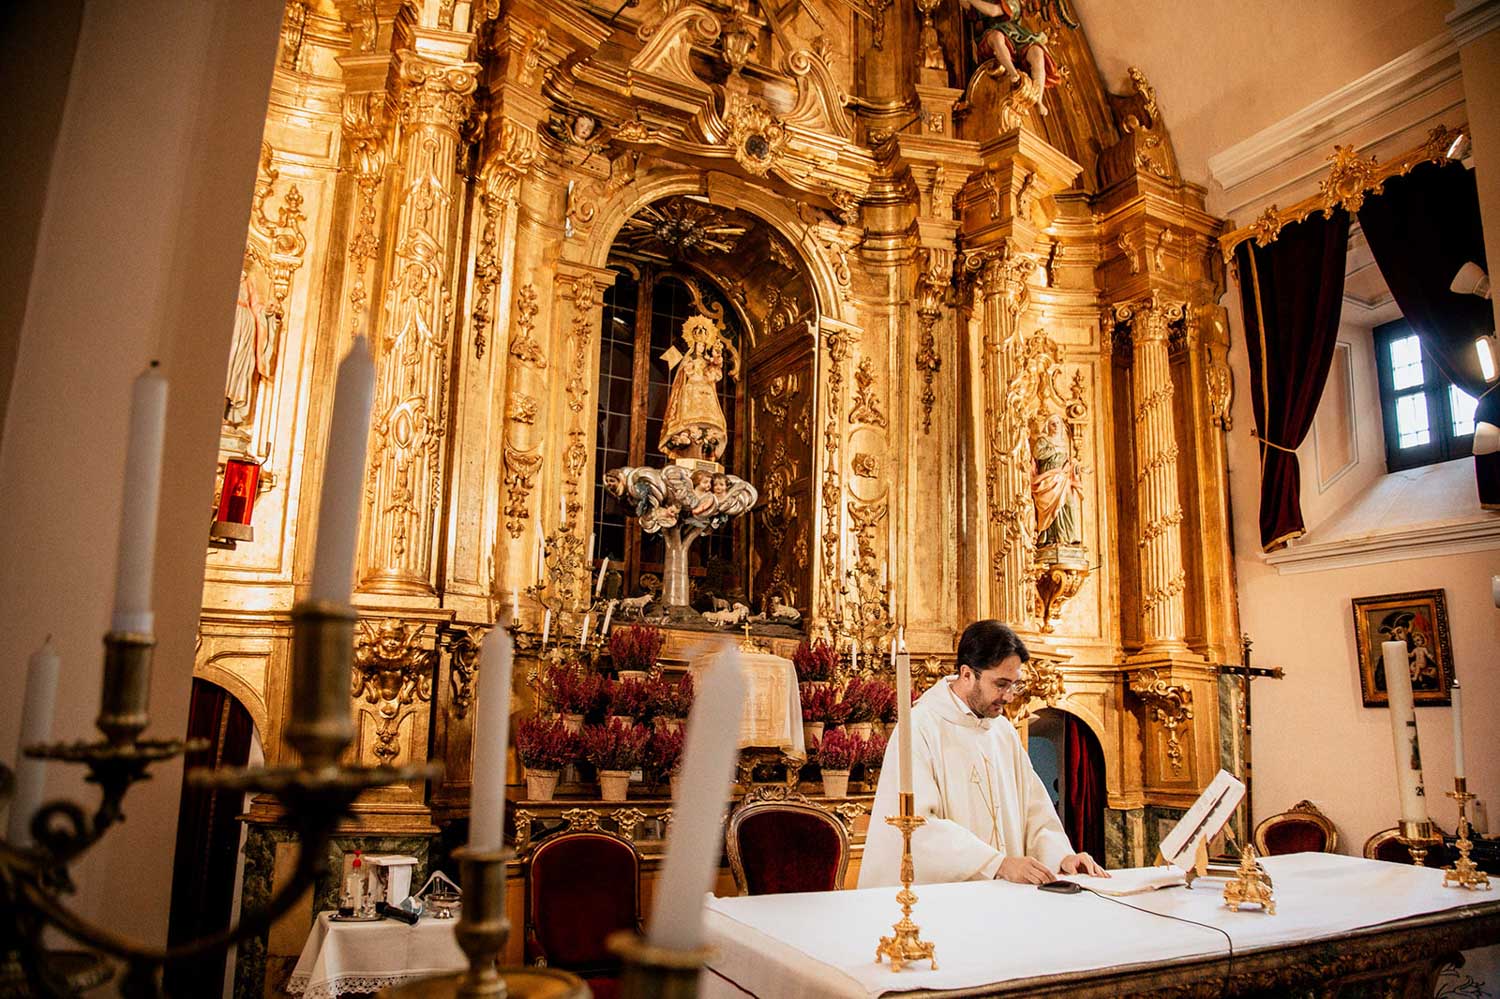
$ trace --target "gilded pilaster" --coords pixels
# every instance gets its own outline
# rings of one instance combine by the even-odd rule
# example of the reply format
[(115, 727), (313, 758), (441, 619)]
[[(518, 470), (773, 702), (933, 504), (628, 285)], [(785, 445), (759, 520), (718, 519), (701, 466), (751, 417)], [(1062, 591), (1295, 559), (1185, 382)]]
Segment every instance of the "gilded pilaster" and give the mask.
[(1145, 655), (1184, 650), (1185, 626), (1184, 598), (1185, 580), (1181, 542), (1182, 506), (1180, 501), (1177, 464), (1179, 456), (1173, 411), (1174, 390), (1170, 366), (1169, 343), (1173, 325), (1184, 319), (1184, 305), (1153, 298), (1115, 309), (1117, 318), (1131, 321), (1133, 346), (1132, 368), (1135, 393), (1133, 414), (1136, 466), (1136, 482), (1140, 513), (1141, 613)]
[(615, 271), (565, 262), (559, 262), (557, 286), (566, 307), (558, 311), (559, 323), (567, 323), (561, 341), (564, 346), (553, 378), (562, 378), (566, 411), (560, 427), (565, 435), (562, 451), (562, 488), (568, 521), (581, 536), (588, 533), (585, 525), (591, 521), (593, 493), (591, 480), (587, 473), (592, 466), (595, 447), (595, 420), (599, 354), (595, 333), (600, 329), (604, 292), (614, 283)]
[(376, 345), (377, 376), (365, 510), (362, 526), (360, 590), (398, 594), (421, 594), (434, 592), (437, 518), (442, 505), (444, 444), (448, 431), (450, 350), (454, 329), (452, 248), (463, 184), (455, 168), (461, 130), (471, 111), (479, 66), (470, 63), (444, 64), (404, 50), (396, 60), (399, 131), (400, 188), (393, 232), (391, 278), (382, 311)]

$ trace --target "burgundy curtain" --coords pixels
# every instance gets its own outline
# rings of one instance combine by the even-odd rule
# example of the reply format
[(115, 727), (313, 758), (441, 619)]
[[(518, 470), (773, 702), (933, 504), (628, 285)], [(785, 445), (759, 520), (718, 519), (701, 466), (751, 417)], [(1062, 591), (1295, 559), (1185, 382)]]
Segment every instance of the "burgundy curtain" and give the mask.
[[(1428, 356), (1449, 380), (1482, 403), (1475, 419), (1500, 426), (1500, 392), (1484, 396), (1490, 385), (1485, 382), (1473, 344), (1476, 337), (1493, 332), (1494, 316), (1490, 302), (1470, 294), (1456, 294), (1449, 287), (1460, 267), (1471, 261), (1487, 267), (1475, 176), (1459, 162), (1421, 164), (1407, 175), (1388, 179), (1381, 194), (1367, 197), (1357, 216), (1376, 262), (1404, 317), (1421, 337)], [(1475, 460), (1481, 501), (1489, 507), (1500, 503), (1500, 455), (1484, 455)]]
[(1317, 214), (1283, 228), (1278, 239), (1263, 247), (1244, 241), (1235, 250), (1250, 369), (1252, 406), (1260, 445), (1261, 478), (1260, 537), (1263, 550), (1272, 551), (1305, 532), (1300, 506), (1300, 470), (1295, 452), (1309, 431), (1330, 369), (1342, 304), (1349, 218), (1340, 208), (1329, 219)]
[(1066, 784), (1065, 830), (1076, 850), (1089, 853), (1094, 859), (1102, 863), (1105, 856), (1103, 811), (1105, 803), (1104, 763), (1102, 748), (1085, 723), (1071, 714), (1064, 714), (1064, 745)]
[[(228, 926), (232, 908), (234, 882), (239, 852), (242, 793), (194, 787), (184, 782), (181, 797), (169, 920), (169, 943), (181, 943)], [(245, 766), (248, 762), (254, 724), (247, 710), (223, 688), (196, 678), (192, 682), (187, 738), (206, 740), (208, 748), (185, 755), (185, 769)], [(225, 950), (168, 966), (166, 979), (169, 995), (205, 994), (209, 985), (223, 981)]]

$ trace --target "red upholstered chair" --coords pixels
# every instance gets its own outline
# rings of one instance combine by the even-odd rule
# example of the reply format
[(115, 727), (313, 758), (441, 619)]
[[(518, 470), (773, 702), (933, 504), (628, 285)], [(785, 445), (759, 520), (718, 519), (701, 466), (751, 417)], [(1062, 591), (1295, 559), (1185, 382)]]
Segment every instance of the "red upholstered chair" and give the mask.
[(1257, 825), (1253, 834), (1254, 845), (1258, 853), (1263, 856), (1307, 852), (1337, 852), (1337, 834), (1332, 822), (1310, 801), (1302, 800), (1287, 811), (1267, 818)]
[[(1366, 858), (1407, 865), (1411, 865), (1413, 861), (1408, 847), (1400, 841), (1400, 831), (1397, 826), (1374, 833), (1364, 844), (1363, 854)], [(1442, 867), (1452, 863), (1454, 851), (1441, 843), (1429, 844), (1429, 850), (1424, 862), (1428, 867)]]
[(607, 949), (605, 940), (616, 930), (639, 930), (640, 917), (640, 856), (633, 843), (602, 832), (564, 832), (536, 843), (526, 865), (526, 962), (568, 970), (586, 978), (596, 997), (617, 995), (619, 961)]
[(796, 793), (777, 787), (763, 787), (752, 790), (731, 816), (726, 826), (726, 853), (737, 888), (742, 895), (753, 895), (837, 890), (843, 887), (850, 855), (848, 833), (838, 817)]

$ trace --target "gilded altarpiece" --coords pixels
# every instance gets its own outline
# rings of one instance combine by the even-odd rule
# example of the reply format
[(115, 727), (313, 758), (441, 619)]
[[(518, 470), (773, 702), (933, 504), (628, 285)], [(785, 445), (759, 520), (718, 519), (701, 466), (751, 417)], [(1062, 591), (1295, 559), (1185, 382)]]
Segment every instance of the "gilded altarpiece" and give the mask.
[[(433, 785), (383, 789), (358, 805), (363, 836), (435, 835), (467, 816), (477, 650), (513, 609), (523, 637), (514, 704), (531, 711), (541, 607), (532, 597), (539, 535), (557, 552), (584, 550), (594, 517), (600, 326), (624, 233), (682, 199), (751, 220), (757, 236), (723, 265), (687, 259), (735, 311), (746, 333), (744, 474), (762, 498), (747, 518), (741, 570), (753, 604), (774, 593), (801, 612), (803, 628), (883, 642), (891, 624), (871, 607), (885, 580), (928, 681), (950, 668), (957, 634), (974, 617), (1000, 617), (1018, 628), (1036, 653), (1032, 709), (1049, 704), (1083, 719), (1104, 749), (1111, 859), (1143, 861), (1154, 819), (1186, 805), (1219, 767), (1218, 663), (1238, 650), (1223, 449), (1227, 336), (1215, 306), (1223, 278), (1202, 190), (1180, 179), (1162, 109), (1141, 72), (1106, 82), (1065, 2), (1025, 7), (1064, 74), (1040, 91), (972, 60), (966, 28), (954, 5), (646, 3), (629, 5), (321, 0), (294, 3), (268, 106), (262, 182), (246, 237), (256, 308), (274, 310), (274, 362), (257, 369), (249, 418), (226, 412), (225, 438), (266, 463), (253, 543), (209, 555), (197, 674), (227, 688), (249, 707), (271, 761), (282, 755), (292, 602), (309, 578), (335, 367), (355, 337), (369, 337), (378, 368), (355, 597), (362, 618), (350, 691), (362, 761), (438, 759), (445, 772)], [(574, 634), (591, 567), (578, 562), (557, 577), (570, 597), (553, 634)], [(672, 636), (665, 657), (676, 667), (692, 636)], [(274, 825), (276, 814), (257, 805), (251, 820)]]

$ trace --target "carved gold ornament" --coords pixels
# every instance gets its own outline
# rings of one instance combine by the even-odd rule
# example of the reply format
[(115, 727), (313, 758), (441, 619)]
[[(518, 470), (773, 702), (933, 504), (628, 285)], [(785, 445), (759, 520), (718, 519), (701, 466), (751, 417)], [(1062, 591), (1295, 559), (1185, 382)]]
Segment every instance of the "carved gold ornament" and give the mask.
[(785, 125), (763, 103), (744, 97), (735, 97), (723, 121), (729, 130), (727, 143), (736, 161), (749, 172), (762, 176), (775, 165), (786, 148), (788, 137)]
[(1154, 720), (1164, 728), (1167, 734), (1167, 756), (1174, 772), (1181, 772), (1183, 765), (1183, 750), (1178, 729), (1193, 718), (1191, 691), (1184, 685), (1171, 683), (1154, 669), (1143, 669), (1130, 674), (1129, 690), (1141, 700)]
[(461, 719), (465, 718), (472, 703), (475, 689), (474, 683), (479, 667), (481, 645), (486, 629), (478, 626), (472, 626), (454, 636), (450, 648), (451, 656), (449, 674), (452, 691), (451, 704), (454, 717)]
[(388, 618), (377, 622), (361, 621), (353, 663), (351, 695), (373, 706), (377, 721), (373, 753), (382, 765), (390, 765), (400, 756), (399, 731), (402, 722), (431, 699), (432, 669), (436, 653), (419, 645), (426, 625)]

